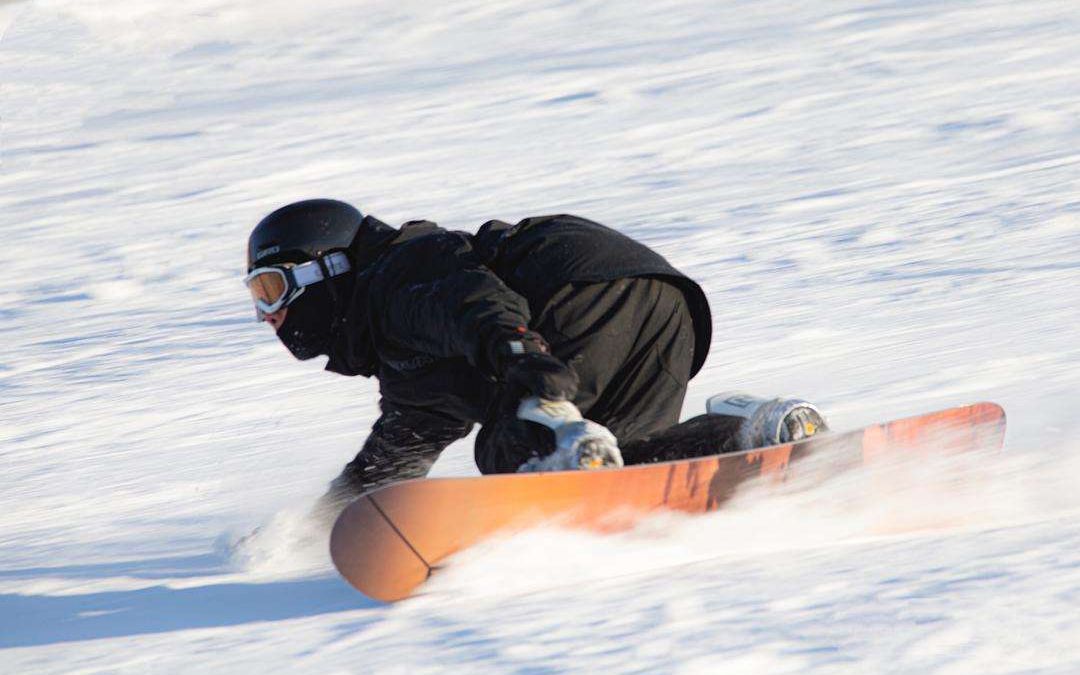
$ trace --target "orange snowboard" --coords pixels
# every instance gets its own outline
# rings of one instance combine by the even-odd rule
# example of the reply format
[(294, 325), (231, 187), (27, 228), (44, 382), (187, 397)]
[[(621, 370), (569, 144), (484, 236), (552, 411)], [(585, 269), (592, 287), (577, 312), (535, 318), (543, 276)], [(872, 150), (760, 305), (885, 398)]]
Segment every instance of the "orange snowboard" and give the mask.
[(335, 566), (347, 581), (367, 596), (382, 601), (396, 601), (409, 596), (444, 559), (500, 531), (528, 528), (545, 522), (606, 532), (625, 528), (644, 515), (664, 509), (692, 512), (713, 511), (731, 497), (740, 482), (768, 474), (783, 479), (791, 463), (814, 454), (828, 453), (829, 465), (839, 471), (880, 457), (916, 451), (941, 453), (1002, 447), (1005, 423), (1004, 411), (994, 403), (980, 403), (867, 427), (856, 431), (823, 435), (801, 442), (742, 452), (669, 462), (631, 466), (615, 470), (577, 471), (411, 480), (390, 485), (361, 496), (341, 513), (331, 533), (330, 550)]

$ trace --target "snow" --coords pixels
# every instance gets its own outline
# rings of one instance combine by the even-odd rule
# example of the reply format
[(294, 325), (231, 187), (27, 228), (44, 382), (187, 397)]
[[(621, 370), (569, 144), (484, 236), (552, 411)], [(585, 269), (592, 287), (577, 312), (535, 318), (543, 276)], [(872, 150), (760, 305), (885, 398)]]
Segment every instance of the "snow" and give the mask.
[[(830, 3), (558, 0), (429, 2), (41, 0), (0, 4), (0, 270), (0, 659), (6, 672), (378, 672), (599, 670), (685, 672), (1075, 672), (1080, 669), (1080, 444), (1070, 440), (1080, 385), (1080, 17), (1064, 2), (842, 0)], [(858, 475), (777, 496), (748, 489), (730, 509), (701, 519), (663, 518), (617, 538), (545, 530), (487, 544), (464, 555), (416, 599), (389, 607), (368, 601), (338, 580), (302, 515), (356, 449), (376, 414), (376, 383), (325, 374), (318, 363), (295, 363), (265, 327), (255, 326), (241, 279), (244, 239), (256, 219), (289, 200), (313, 196), (345, 198), (390, 222), (428, 217), (452, 228), (473, 229), (486, 220), (573, 211), (649, 242), (704, 285), (714, 309), (716, 336), (709, 363), (692, 385), (684, 413), (697, 414), (710, 394), (729, 389), (796, 394), (820, 404), (838, 429), (977, 400), (998, 400), (1009, 413), (1008, 451), (899, 480)], [(260, 523), (267, 532), (252, 560), (230, 559), (222, 543)], [(434, 469), (437, 475), (474, 474), (469, 441), (449, 449)]]

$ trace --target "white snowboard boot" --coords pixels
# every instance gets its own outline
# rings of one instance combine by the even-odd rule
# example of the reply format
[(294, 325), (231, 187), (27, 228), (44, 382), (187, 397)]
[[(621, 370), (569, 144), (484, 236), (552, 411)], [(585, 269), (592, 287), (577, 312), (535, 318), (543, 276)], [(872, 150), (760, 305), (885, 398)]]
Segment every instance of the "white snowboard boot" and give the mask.
[(728, 392), (711, 397), (708, 401), (707, 408), (708, 414), (739, 417), (745, 420), (739, 431), (739, 446), (743, 450), (799, 441), (827, 431), (828, 425), (822, 413), (812, 404), (804, 400), (792, 398), (762, 398), (740, 392)]

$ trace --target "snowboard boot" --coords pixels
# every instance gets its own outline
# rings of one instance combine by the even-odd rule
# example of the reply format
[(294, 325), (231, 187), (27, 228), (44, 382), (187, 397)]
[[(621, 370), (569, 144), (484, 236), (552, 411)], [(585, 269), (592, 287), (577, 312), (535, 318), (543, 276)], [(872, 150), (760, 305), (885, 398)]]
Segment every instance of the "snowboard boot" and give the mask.
[(543, 457), (533, 457), (519, 467), (518, 472), (562, 471), (573, 470), (590, 470), (608, 468), (618, 468), (623, 466), (623, 459), (615, 438), (605, 427), (587, 420), (582, 420), (563, 425), (556, 430), (556, 449), (551, 453)]
[(533, 457), (520, 466), (518, 472), (556, 471), (567, 470), (587, 470), (623, 467), (623, 460), (616, 437), (605, 427), (595, 422), (584, 419), (575, 405), (568, 401), (548, 401), (537, 398), (527, 398), (519, 404), (518, 419), (535, 422), (551, 429), (555, 437), (555, 451), (543, 457)]
[(745, 450), (799, 441), (827, 431), (829, 427), (824, 417), (815, 406), (804, 400), (791, 398), (776, 398), (768, 399), (737, 392), (730, 392), (711, 397), (708, 401), (707, 408), (708, 414), (743, 418), (737, 438), (740, 449)]
[(588, 438), (576, 444), (576, 468), (580, 470), (588, 470), (606, 468), (618, 468), (623, 466), (623, 459), (615, 440), (605, 428), (595, 425), (607, 434), (597, 437)]
[(828, 430), (827, 423), (819, 411), (808, 403), (794, 408), (783, 418), (779, 441), (781, 443), (797, 442)]

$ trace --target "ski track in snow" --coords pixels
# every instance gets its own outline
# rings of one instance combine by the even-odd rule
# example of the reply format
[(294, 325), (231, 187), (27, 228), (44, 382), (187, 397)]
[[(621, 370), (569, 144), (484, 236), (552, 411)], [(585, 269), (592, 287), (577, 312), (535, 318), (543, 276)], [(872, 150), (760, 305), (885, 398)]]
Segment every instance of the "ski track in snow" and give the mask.
[[(1080, 672), (1080, 444), (1067, 442), (1080, 396), (1080, 19), (1069, 3), (989, 1), (689, 2), (398, 2), (195, 0), (184, 2), (40, 0), (0, 4), (0, 269), (0, 659), (6, 672), (381, 672), (594, 670), (684, 672)], [(716, 335), (709, 363), (692, 385), (684, 414), (697, 414), (708, 395), (727, 389), (797, 394), (821, 404), (839, 429), (976, 400), (998, 400), (1009, 413), (1008, 453), (786, 488), (781, 495), (749, 487), (729, 510), (701, 518), (665, 517), (613, 538), (544, 530), (486, 544), (459, 557), (419, 597), (391, 607), (369, 602), (339, 581), (301, 514), (357, 448), (377, 412), (375, 383), (322, 374), (320, 363), (297, 364), (253, 318), (240, 278), (245, 238), (256, 219), (288, 200), (320, 195), (342, 197), (391, 222), (424, 217), (469, 230), (488, 219), (573, 211), (647, 241), (703, 284), (713, 304)], [(221, 543), (263, 522), (264, 536), (246, 564), (225, 556)], [(436, 475), (474, 474), (469, 441), (453, 445), (433, 468)]]

